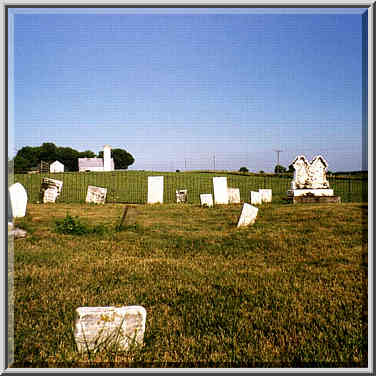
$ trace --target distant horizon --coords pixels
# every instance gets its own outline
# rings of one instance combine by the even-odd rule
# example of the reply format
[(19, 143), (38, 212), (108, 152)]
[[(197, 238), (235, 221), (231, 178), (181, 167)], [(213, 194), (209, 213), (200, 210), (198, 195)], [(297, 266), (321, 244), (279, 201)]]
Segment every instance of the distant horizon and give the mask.
[(330, 171), (368, 171), (367, 138), (367, 37), (367, 10), (363, 8), (263, 9), (241, 8), (226, 9), (168, 8), (86, 8), (9, 8), (8, 42), (9, 122), (8, 156), (12, 159), (23, 146), (39, 146), (44, 142), (51, 142), (60, 147), (70, 147), (79, 151), (91, 150), (97, 155), (105, 144), (128, 151), (136, 160), (129, 170), (165, 171), (187, 170), (224, 170), (235, 171), (244, 166), (252, 172), (273, 172), (279, 155), (280, 164), (286, 168), (297, 155), (305, 155), (309, 161), (321, 154), (328, 162)]

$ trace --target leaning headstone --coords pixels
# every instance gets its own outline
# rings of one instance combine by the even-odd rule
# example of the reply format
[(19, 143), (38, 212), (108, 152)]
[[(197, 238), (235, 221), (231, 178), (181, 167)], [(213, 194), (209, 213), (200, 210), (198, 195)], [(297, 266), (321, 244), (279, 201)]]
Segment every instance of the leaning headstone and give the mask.
[(147, 203), (150, 204), (159, 203), (163, 203), (163, 176), (149, 176), (148, 179), (148, 190)]
[(212, 207), (213, 205), (213, 199), (212, 194), (200, 194), (201, 207), (202, 206)]
[(259, 192), (261, 196), (261, 201), (264, 202), (272, 202), (272, 190), (270, 189), (259, 189)]
[(261, 194), (259, 192), (251, 191), (250, 194), (250, 200), (251, 204), (255, 205), (259, 205), (262, 204), (261, 198)]
[(98, 187), (89, 185), (87, 191), (86, 202), (89, 203), (104, 204), (106, 199), (107, 189), (107, 188)]
[(9, 196), (11, 208), (11, 212), (14, 218), (20, 217), (24, 217), (26, 215), (27, 197), (27, 193), (24, 187), (19, 183), (15, 183), (9, 187)]
[(130, 346), (142, 344), (145, 330), (146, 318), (146, 310), (141, 306), (125, 306), (121, 307), (80, 307), (76, 309), (75, 328), (74, 335), (78, 350), (80, 352), (90, 351), (95, 352), (114, 346), (120, 351), (126, 351)]
[(242, 211), (238, 222), (237, 227), (247, 226), (254, 223), (256, 219), (258, 211), (258, 208), (255, 207), (247, 203), (244, 203)]
[(228, 195), (227, 178), (225, 177), (213, 177), (214, 197), (214, 203), (217, 204), (228, 204), (229, 200)]
[(48, 178), (43, 178), (41, 185), (40, 192), (42, 202), (45, 203), (51, 202), (55, 203), (55, 202), (57, 198), (60, 194), (62, 189), (63, 182), (59, 180)]
[(176, 202), (179, 203), (186, 203), (187, 201), (187, 190), (176, 190)]
[(240, 203), (240, 192), (239, 188), (228, 188), (228, 199), (230, 204), (233, 203)]

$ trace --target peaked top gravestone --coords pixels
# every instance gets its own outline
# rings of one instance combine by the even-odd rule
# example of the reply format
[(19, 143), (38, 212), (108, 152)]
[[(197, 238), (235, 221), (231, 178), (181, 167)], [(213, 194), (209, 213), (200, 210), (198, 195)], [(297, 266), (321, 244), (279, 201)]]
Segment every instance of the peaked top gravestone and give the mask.
[(213, 177), (214, 198), (214, 203), (217, 204), (228, 204), (229, 200), (228, 195), (227, 178), (225, 177)]
[(27, 193), (24, 187), (19, 183), (15, 183), (9, 187), (9, 195), (12, 212), (13, 217), (15, 218), (20, 217), (24, 217), (26, 214), (27, 200)]
[(310, 164), (305, 157), (301, 155), (296, 157), (292, 164), (294, 168), (294, 175), (293, 180), (291, 183), (291, 189), (329, 189), (329, 183), (326, 177), (326, 171), (328, 164), (322, 156), (316, 156)]

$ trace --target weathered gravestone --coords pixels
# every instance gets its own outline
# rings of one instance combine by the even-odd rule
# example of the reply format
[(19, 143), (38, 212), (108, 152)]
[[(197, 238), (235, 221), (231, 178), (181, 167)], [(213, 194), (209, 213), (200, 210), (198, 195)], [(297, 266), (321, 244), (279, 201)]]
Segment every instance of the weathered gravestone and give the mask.
[(250, 200), (251, 204), (255, 205), (259, 205), (262, 204), (261, 198), (261, 194), (259, 192), (251, 191), (250, 194)]
[(261, 201), (264, 202), (272, 202), (272, 190), (270, 189), (259, 189), (259, 192), (261, 196)]
[(15, 183), (9, 187), (9, 196), (11, 208), (11, 211), (14, 218), (20, 217), (24, 217), (26, 215), (27, 199), (27, 193), (24, 187), (19, 183)]
[(287, 193), (288, 196), (294, 203), (299, 202), (340, 202), (340, 197), (334, 196), (333, 189), (329, 189), (329, 183), (326, 176), (326, 171), (328, 164), (322, 156), (317, 156), (309, 163), (305, 157), (301, 155), (296, 157), (292, 164), (294, 168), (294, 176), (291, 184), (291, 188)]
[(186, 203), (187, 201), (187, 190), (176, 190), (176, 202), (179, 203)]
[(240, 192), (239, 188), (228, 188), (228, 201), (230, 204), (233, 203), (240, 203)]
[(254, 223), (256, 219), (258, 211), (258, 208), (255, 207), (247, 203), (244, 203), (240, 217), (238, 222), (237, 227), (247, 226)]
[(225, 177), (213, 177), (214, 198), (214, 203), (217, 204), (228, 204), (229, 200), (228, 195), (227, 178)]
[(74, 335), (78, 350), (80, 352), (90, 351), (95, 352), (110, 346), (115, 346), (120, 351), (128, 350), (130, 346), (142, 344), (144, 336), (146, 320), (146, 310), (141, 306), (124, 306), (122, 307), (80, 307), (76, 309), (75, 328)]
[(202, 207), (203, 206), (212, 207), (213, 205), (213, 199), (212, 194), (200, 194), (200, 199)]
[(104, 204), (106, 199), (107, 189), (107, 188), (98, 187), (89, 185), (87, 191), (86, 202), (89, 203)]
[(41, 202), (46, 203), (50, 202), (55, 203), (57, 198), (60, 194), (62, 189), (63, 182), (59, 180), (48, 178), (43, 178), (42, 181), (40, 190)]
[(148, 190), (147, 203), (150, 204), (159, 203), (163, 203), (163, 176), (149, 176), (148, 179)]

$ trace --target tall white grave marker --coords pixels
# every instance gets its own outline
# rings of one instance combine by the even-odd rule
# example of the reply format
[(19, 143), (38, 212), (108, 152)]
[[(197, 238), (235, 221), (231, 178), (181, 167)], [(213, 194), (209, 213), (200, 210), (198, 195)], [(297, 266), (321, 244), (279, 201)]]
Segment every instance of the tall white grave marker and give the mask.
[(15, 183), (9, 187), (9, 195), (12, 211), (12, 212), (13, 217), (23, 217), (26, 215), (27, 197), (27, 193), (24, 187), (19, 183)]
[(150, 204), (159, 203), (163, 203), (163, 176), (149, 176), (148, 179), (148, 194), (147, 203)]
[(261, 195), (259, 192), (251, 191), (250, 194), (250, 198), (251, 204), (255, 205), (259, 205), (262, 204)]
[(240, 203), (240, 192), (239, 188), (228, 188), (228, 195), (229, 203)]
[(259, 189), (259, 192), (261, 196), (261, 201), (264, 202), (272, 202), (272, 190), (270, 189)]
[(229, 200), (228, 195), (227, 178), (225, 177), (213, 177), (214, 197), (214, 203), (217, 204), (228, 204)]

